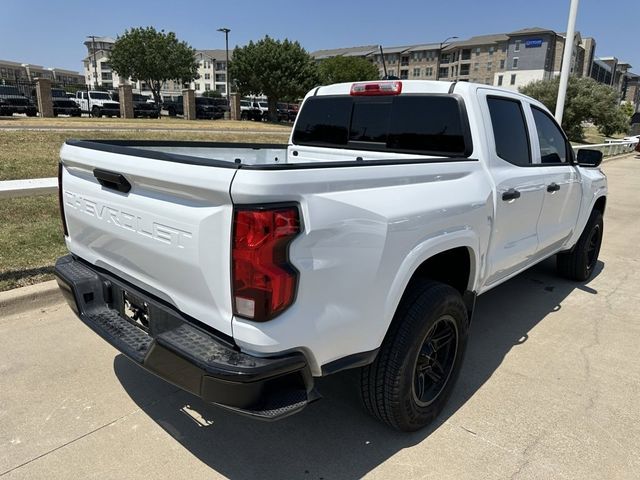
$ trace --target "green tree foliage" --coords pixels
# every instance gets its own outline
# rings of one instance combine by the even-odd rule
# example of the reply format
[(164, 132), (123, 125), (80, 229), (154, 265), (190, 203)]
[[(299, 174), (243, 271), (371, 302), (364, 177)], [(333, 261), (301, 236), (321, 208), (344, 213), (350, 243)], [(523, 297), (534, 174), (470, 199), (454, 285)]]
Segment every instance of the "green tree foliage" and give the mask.
[[(580, 141), (583, 137), (583, 131), (582, 122), (587, 121), (593, 122), (603, 134), (608, 136), (618, 133), (625, 132), (628, 126), (628, 120), (619, 104), (617, 92), (612, 88), (587, 77), (580, 77), (570, 76), (568, 85), (566, 100), (563, 116), (562, 126), (571, 140)], [(559, 81), (559, 77), (549, 80), (536, 81), (525, 86), (520, 89), (521, 93), (535, 98), (543, 103), (551, 112), (555, 112)]]
[(229, 66), (229, 73), (234, 80), (238, 92), (243, 96), (265, 94), (268, 99), (270, 120), (277, 121), (277, 101), (295, 101), (305, 94), (318, 83), (317, 67), (313, 59), (301, 46), (298, 42), (275, 40), (267, 36), (257, 42), (252, 41), (244, 47), (235, 47), (233, 54), (233, 60)]
[(204, 97), (215, 98), (220, 98), (223, 96), (222, 95), (219, 91), (215, 90), (209, 90), (202, 93), (203, 98)]
[(369, 61), (360, 57), (351, 57), (337, 56), (321, 61), (319, 65), (319, 71), (321, 83), (325, 85), (336, 83), (375, 80), (380, 79), (379, 69)]
[(156, 102), (161, 102), (160, 93), (163, 82), (171, 80), (177, 80), (183, 82), (189, 82), (197, 78), (198, 63), (195, 57), (195, 50), (185, 42), (179, 41), (173, 32), (158, 31), (151, 27), (139, 27), (126, 30), (123, 35), (118, 37), (110, 54), (109, 63), (121, 78), (130, 78), (134, 81), (142, 80), (150, 86)]

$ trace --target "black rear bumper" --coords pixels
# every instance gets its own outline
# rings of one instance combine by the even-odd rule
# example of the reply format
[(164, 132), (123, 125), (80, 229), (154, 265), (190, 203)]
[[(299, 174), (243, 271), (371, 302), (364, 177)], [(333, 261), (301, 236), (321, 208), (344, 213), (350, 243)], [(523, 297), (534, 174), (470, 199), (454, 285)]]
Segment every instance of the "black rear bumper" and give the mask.
[[(63, 294), (78, 317), (104, 339), (132, 360), (156, 375), (200, 397), (207, 402), (223, 406), (248, 415), (268, 420), (282, 418), (300, 410), (315, 397), (313, 393), (313, 379), (304, 355), (297, 352), (278, 357), (262, 358), (240, 352), (231, 339), (212, 333), (168, 304), (99, 269), (69, 255), (58, 259), (55, 268), (56, 277)], [(125, 310), (124, 292), (147, 309), (149, 320), (145, 326), (126, 318)]]

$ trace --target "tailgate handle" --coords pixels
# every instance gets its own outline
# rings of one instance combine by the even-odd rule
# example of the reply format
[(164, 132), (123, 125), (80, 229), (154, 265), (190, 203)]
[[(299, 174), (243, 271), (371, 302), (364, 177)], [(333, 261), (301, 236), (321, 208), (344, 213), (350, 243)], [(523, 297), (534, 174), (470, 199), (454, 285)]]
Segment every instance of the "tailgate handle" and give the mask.
[(106, 188), (122, 192), (127, 194), (131, 189), (131, 185), (129, 182), (122, 174), (99, 169), (94, 169), (93, 173), (95, 177), (102, 186)]

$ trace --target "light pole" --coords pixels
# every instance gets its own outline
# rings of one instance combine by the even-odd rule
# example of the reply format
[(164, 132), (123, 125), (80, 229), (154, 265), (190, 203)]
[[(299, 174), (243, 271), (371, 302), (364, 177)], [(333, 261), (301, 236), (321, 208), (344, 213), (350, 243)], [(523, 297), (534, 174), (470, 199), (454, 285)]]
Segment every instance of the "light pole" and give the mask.
[(229, 84), (230, 86), (229, 77), (229, 54), (228, 39), (228, 35), (231, 30), (228, 28), (220, 28), (216, 30), (225, 34), (225, 40), (226, 62), (225, 78), (226, 80), (226, 95), (228, 106), (228, 110), (229, 118), (231, 118), (231, 110), (230, 95)]
[(92, 48), (93, 59), (94, 81), (94, 89), (98, 90), (97, 89), (97, 64), (96, 57), (95, 40), (96, 36), (94, 35), (89, 35), (91, 36), (87, 36), (87, 38), (91, 38), (92, 44), (91, 42)]
[(556, 121), (561, 125), (562, 123), (566, 94), (571, 66), (571, 61), (572, 57), (575, 32), (575, 27), (579, 0), (571, 0), (569, 16), (565, 42), (563, 59), (561, 69), (555, 114)]
[(439, 43), (438, 55), (437, 62), (436, 72), (436, 76), (435, 80), (439, 80), (440, 59), (441, 54), (443, 46), (444, 45), (450, 40), (456, 39), (460, 37), (454, 36), (450, 36), (444, 40)]

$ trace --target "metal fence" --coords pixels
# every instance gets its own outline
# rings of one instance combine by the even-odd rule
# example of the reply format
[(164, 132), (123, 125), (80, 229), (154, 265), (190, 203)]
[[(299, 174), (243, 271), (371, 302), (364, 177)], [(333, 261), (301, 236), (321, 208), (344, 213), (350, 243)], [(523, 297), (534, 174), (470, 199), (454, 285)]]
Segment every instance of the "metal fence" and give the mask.
[[(37, 103), (36, 94), (36, 82), (25, 78), (17, 78), (19, 79), (8, 80), (6, 79), (0, 80), (0, 85), (12, 86), (16, 87), (19, 93), (30, 99), (35, 103)], [(79, 90), (87, 90), (90, 88), (86, 85), (82, 84), (59, 82), (60, 81), (51, 80), (51, 88), (60, 88), (70, 93), (74, 93)]]

